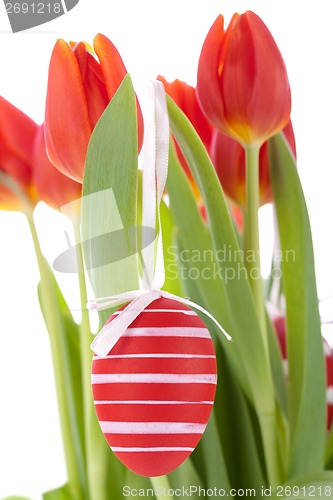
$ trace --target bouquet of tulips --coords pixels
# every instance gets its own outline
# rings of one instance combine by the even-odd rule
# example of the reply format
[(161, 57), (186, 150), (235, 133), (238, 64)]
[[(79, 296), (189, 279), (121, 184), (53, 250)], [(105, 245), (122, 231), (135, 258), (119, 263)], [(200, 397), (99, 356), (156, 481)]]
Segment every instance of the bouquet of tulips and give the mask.
[[(291, 93), (284, 60), (268, 28), (254, 12), (235, 14), (227, 27), (219, 15), (202, 44), (196, 89), (179, 80), (169, 83), (161, 75), (156, 79), (166, 92), (164, 116), (170, 127), (166, 185), (162, 185), (156, 217), (156, 192), (152, 198), (153, 220), (159, 219), (150, 245), (164, 249), (162, 294), (195, 302), (214, 342), (218, 377), (215, 400), (205, 432), (192, 453), (187, 452), (176, 469), (164, 475), (140, 473), (141, 454), (132, 470), (121, 462), (105, 440), (96, 415), (91, 385), (92, 337), (88, 309), (87, 278), (96, 298), (117, 297), (118, 304), (128, 302), (126, 292), (139, 289), (145, 273), (141, 252), (123, 253), (123, 233), (128, 246), (148, 235), (142, 232), (147, 190), (140, 191), (149, 154), (139, 155), (148, 124), (124, 64), (115, 46), (103, 35), (97, 34), (93, 44), (57, 42), (51, 55), (44, 125), (38, 125), (0, 96), (0, 208), (23, 211), (30, 227), (40, 273), (39, 298), (50, 342), (68, 478), (67, 484), (44, 494), (45, 500), (116, 500), (128, 496), (151, 496), (155, 498), (218, 496), (290, 498), (333, 497), (333, 404), (327, 397), (333, 384), (333, 353), (321, 333), (310, 223), (296, 164), (296, 148), (291, 120)], [(77, 244), (67, 252), (73, 252), (79, 288), (83, 318), (76, 324), (48, 261), (44, 258), (34, 220), (34, 210), (39, 200), (64, 211), (73, 224)], [(273, 203), (277, 232), (270, 280), (263, 282), (260, 264), (258, 209), (266, 203)], [(105, 301), (99, 313), (100, 328), (117, 309)], [(166, 455), (152, 448), (152, 459), (161, 471)], [(217, 325), (222, 325), (233, 340), (228, 343)], [(58, 270), (66, 271), (66, 260), (58, 260)], [(141, 422), (140, 412), (133, 411), (133, 423)], [(169, 401), (171, 408), (177, 422), (177, 405)], [(160, 147), (156, 137), (151, 141), (156, 150)], [(161, 383), (160, 399), (167, 400)], [(163, 420), (158, 423), (166, 426), (171, 416)], [(148, 350), (154, 339), (147, 339)]]

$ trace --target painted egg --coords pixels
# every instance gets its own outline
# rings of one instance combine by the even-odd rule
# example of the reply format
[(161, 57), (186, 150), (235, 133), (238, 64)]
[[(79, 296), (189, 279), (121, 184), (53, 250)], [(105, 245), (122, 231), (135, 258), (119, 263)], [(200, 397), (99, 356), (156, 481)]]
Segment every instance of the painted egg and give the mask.
[[(92, 370), (92, 387), (95, 407), (101, 428), (110, 447), (122, 463), (137, 474), (153, 477), (168, 474), (180, 465), (193, 451), (203, 434), (208, 422), (215, 396), (217, 379), (216, 357), (213, 343), (208, 329), (196, 313), (185, 305), (171, 299), (159, 298), (150, 304), (130, 325), (106, 357), (94, 356)], [(107, 323), (113, 320), (121, 311), (117, 311), (110, 318)]]
[[(333, 422), (333, 352), (326, 340), (323, 337), (323, 346), (325, 358), (326, 372), (326, 389), (327, 411), (327, 428), (329, 429)], [(281, 351), (285, 375), (288, 380), (288, 370), (287, 348), (286, 329), (286, 321), (284, 316), (277, 316), (273, 321), (273, 322), (277, 335)]]

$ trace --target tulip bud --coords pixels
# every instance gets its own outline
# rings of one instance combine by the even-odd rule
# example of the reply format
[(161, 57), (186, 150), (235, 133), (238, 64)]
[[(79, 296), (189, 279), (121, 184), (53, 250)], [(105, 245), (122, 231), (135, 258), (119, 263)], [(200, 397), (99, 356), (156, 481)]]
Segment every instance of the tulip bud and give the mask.
[(286, 126), (290, 118), (291, 100), (289, 83), (286, 68), (280, 52), (269, 30), (258, 16), (250, 11), (241, 15), (235, 14), (226, 31), (224, 27), (224, 20), (222, 16), (218, 17), (209, 31), (202, 48), (198, 69), (197, 95), (203, 111), (211, 123), (223, 133), (245, 145), (259, 146)]
[[(32, 182), (32, 167), (33, 145), (36, 132), (38, 128), (37, 124), (21, 111), (6, 100), (0, 96), (0, 175), (0, 205), (0, 209), (9, 210), (24, 210), (27, 202), (34, 206), (37, 201)], [(3, 179), (7, 179), (13, 188), (10, 187)]]
[(59, 209), (61, 206), (80, 198), (82, 189), (82, 185), (66, 176), (56, 169), (49, 159), (47, 155), (45, 147), (44, 127), (42, 124), (38, 129), (35, 139), (33, 154), (33, 177), (35, 188), (39, 198), (55, 209)]
[[(226, 194), (239, 206), (245, 210), (246, 204), (246, 177), (245, 154), (243, 147), (235, 140), (221, 133), (216, 128), (213, 133), (211, 144), (209, 152), (213, 163), (222, 186)], [(272, 189), (270, 179), (270, 173), (268, 143), (266, 141), (260, 149), (259, 160), (259, 178), (260, 206), (272, 201)], [(291, 122), (290, 120), (283, 132), (296, 158), (296, 150), (295, 139)]]
[[(97, 122), (119, 87), (127, 73), (125, 66), (115, 46), (103, 34), (98, 34), (94, 40), (94, 49), (97, 59), (89, 46), (83, 42), (67, 44), (64, 40), (58, 40), (54, 48), (50, 61), (46, 104), (45, 125), (45, 135), (47, 151), (50, 160), (61, 172), (75, 180), (82, 183), (87, 149), (91, 134)], [(138, 114), (139, 148), (142, 144), (143, 122), (141, 111), (138, 104)]]

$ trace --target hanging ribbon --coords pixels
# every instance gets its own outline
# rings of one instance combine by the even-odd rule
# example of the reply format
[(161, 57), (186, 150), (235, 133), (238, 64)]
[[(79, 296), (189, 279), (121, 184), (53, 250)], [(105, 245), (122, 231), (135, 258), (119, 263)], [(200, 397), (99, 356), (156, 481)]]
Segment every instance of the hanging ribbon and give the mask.
[[(210, 318), (230, 341), (231, 337), (208, 311), (187, 299), (182, 298), (161, 290), (165, 280), (160, 209), (162, 199), (167, 177), (168, 165), (169, 137), (169, 122), (164, 87), (160, 81), (149, 82), (147, 115), (145, 119), (145, 128), (143, 157), (144, 163), (142, 175), (142, 227), (152, 227), (157, 233), (157, 242), (146, 246), (143, 233), (142, 249), (140, 253), (143, 268), (142, 285), (143, 289), (131, 291), (109, 297), (97, 298), (87, 304), (87, 308), (100, 310), (116, 306), (129, 301), (128, 305), (122, 310), (116, 318), (103, 327), (92, 343), (91, 348), (98, 356), (105, 357), (130, 325), (141, 313), (145, 308), (155, 300), (161, 297), (172, 299), (198, 310)], [(156, 229), (156, 218), (158, 226)]]

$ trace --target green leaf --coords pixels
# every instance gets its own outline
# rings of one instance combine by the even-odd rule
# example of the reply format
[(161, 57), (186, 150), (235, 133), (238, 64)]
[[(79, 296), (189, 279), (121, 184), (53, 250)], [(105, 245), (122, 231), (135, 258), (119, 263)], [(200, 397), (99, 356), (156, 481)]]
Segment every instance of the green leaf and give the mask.
[[(93, 268), (88, 272), (96, 297), (103, 297), (138, 288), (138, 274), (136, 253), (136, 246), (128, 235), (128, 228), (135, 226), (137, 221), (137, 194), (138, 160), (136, 107), (135, 93), (129, 75), (127, 75), (94, 129), (89, 145), (86, 161), (83, 188), (82, 217), (82, 237), (84, 242), (91, 242), (100, 235), (109, 234), (114, 231), (124, 229), (128, 238), (128, 243), (126, 251), (122, 250), (121, 257), (118, 262), (110, 263), (110, 257), (103, 239), (97, 240), (97, 244), (91, 245), (87, 244), (83, 245), (85, 261), (90, 264)], [(111, 312), (106, 311), (101, 314), (103, 321), (107, 319)], [(104, 265), (94, 268), (94, 262), (105, 263)]]
[[(170, 199), (170, 208), (178, 228), (177, 238), (180, 244), (179, 249), (180, 253), (178, 257), (179, 265), (178, 272), (182, 279), (184, 290), (191, 299), (195, 300), (194, 294), (199, 297), (197, 300), (199, 304), (208, 309), (211, 314), (219, 321), (229, 333), (233, 325), (224, 285), (219, 273), (212, 242), (209, 231), (202, 218), (192, 191), (185, 174), (179, 163), (172, 142), (169, 152), (169, 168), (167, 182), (167, 189)], [(241, 384), (250, 398), (251, 393), (235, 344), (227, 344), (221, 333), (219, 333), (220, 341), (224, 343), (230, 357), (237, 370)], [(192, 281), (196, 281), (197, 285), (193, 290)], [(174, 256), (174, 251), (164, 249)], [(203, 318), (205, 322), (208, 318)]]
[(333, 470), (333, 425), (329, 431), (327, 443), (325, 458), (325, 465), (327, 469), (329, 469)]
[(213, 408), (207, 427), (195, 451), (196, 453), (201, 455), (202, 463), (204, 470), (202, 471), (205, 477), (205, 481), (206, 487), (214, 489), (214, 487), (221, 486), (228, 488), (230, 483), (229, 482), (228, 473), (226, 468), (225, 461), (217, 427), (217, 421), (215, 408)]
[(176, 233), (177, 229), (171, 210), (163, 201), (161, 204), (161, 224), (163, 229), (162, 233), (165, 273), (165, 280), (163, 288), (169, 292), (179, 296), (183, 296), (181, 281), (178, 270), (176, 239)]
[[(78, 327), (74, 321), (64, 298), (52, 272), (46, 261), (44, 261), (43, 282), (39, 282), (38, 293), (41, 308), (49, 335), (53, 362), (62, 433), (65, 446), (65, 452), (69, 478), (71, 482), (71, 488), (77, 492), (77, 498), (81, 498), (87, 493), (87, 481), (85, 467), (85, 448), (83, 424), (83, 411), (80, 354)], [(51, 315), (48, 301), (52, 299), (52, 313)], [(42, 293), (46, 286), (49, 294)]]
[[(260, 331), (259, 323), (250, 286), (246, 274), (237, 238), (222, 189), (213, 166), (201, 141), (194, 129), (186, 117), (173, 101), (167, 97), (171, 129), (186, 158), (196, 182), (199, 187), (208, 215), (214, 250), (216, 258), (223, 251), (226, 255), (226, 259), (216, 259), (225, 288), (228, 306), (224, 310), (229, 312), (229, 321), (223, 321), (233, 338), (238, 355), (237, 375), (240, 381), (245, 379), (250, 389), (249, 396), (257, 408), (267, 415), (273, 415), (275, 411), (274, 394), (272, 388), (272, 379)], [(222, 293), (217, 296), (222, 302), (223, 298)], [(234, 367), (236, 357), (234, 356)]]
[[(265, 459), (269, 480), (273, 484), (278, 484), (283, 478), (281, 474), (281, 464), (284, 458), (279, 456), (277, 423), (278, 415), (269, 357), (266, 351), (252, 292), (244, 264), (244, 257), (240, 249), (222, 189), (213, 166), (206, 150), (190, 122), (173, 101), (167, 96), (168, 107), (171, 129), (190, 167), (201, 194), (207, 212), (216, 260), (224, 283), (228, 307), (222, 312), (229, 312), (230, 326), (226, 319), (223, 323), (233, 338), (233, 345), (226, 350), (234, 372), (246, 393), (249, 400), (254, 406), (259, 420), (265, 453)], [(219, 252), (225, 252), (226, 259), (218, 259)], [(238, 356), (232, 354), (233, 350), (237, 351)], [(247, 386), (243, 384), (245, 378)]]
[[(229, 486), (229, 480), (224, 457), (224, 450), (222, 450), (222, 444), (217, 423), (219, 420), (220, 415), (216, 414), (214, 409), (207, 427), (197, 447), (191, 456), (193, 462), (200, 480), (204, 483), (206, 488), (220, 485)], [(199, 304), (203, 302), (199, 286), (200, 281), (187, 279), (184, 282), (184, 287), (187, 296), (190, 296), (192, 301)], [(207, 318), (203, 313), (198, 313), (210, 330), (214, 341), (215, 347), (220, 346), (221, 340), (221, 334), (215, 330), (210, 321), (207, 322)], [(180, 263), (182, 271), (186, 276), (192, 268), (192, 264), (182, 260), (182, 256), (184, 249), (183, 245), (179, 245), (180, 255)], [(222, 389), (223, 379), (218, 375), (217, 393)], [(219, 375), (221, 370), (218, 370)]]
[(296, 498), (300, 500), (306, 500), (316, 498), (316, 499), (323, 498), (333, 498), (333, 472), (323, 471), (325, 472), (317, 472), (301, 475), (288, 482), (284, 485), (279, 487), (271, 497), (282, 500), (290, 500), (290, 498)]
[(75, 496), (71, 491), (70, 487), (68, 484), (56, 489), (43, 494), (43, 500), (75, 500)]
[[(217, 425), (223, 446), (223, 451), (230, 480), (231, 487), (236, 488), (256, 488), (260, 485), (266, 484), (264, 459), (257, 419), (252, 414), (250, 406), (233, 375), (228, 360), (220, 346), (217, 346), (218, 375), (218, 384), (216, 397), (214, 405)], [(221, 480), (220, 485), (224, 487)]]
[(200, 498), (199, 491), (200, 488), (203, 488), (203, 483), (193, 465), (191, 457), (190, 457), (174, 471), (168, 475), (168, 479), (170, 483), (170, 486), (174, 489), (181, 488), (182, 494), (185, 499), (187, 495), (186, 491), (191, 491), (191, 498), (196, 500)]
[[(89, 269), (88, 273), (96, 297), (108, 296), (138, 288), (138, 273), (136, 253), (136, 243), (127, 233), (137, 225), (137, 202), (138, 160), (136, 102), (135, 94), (130, 77), (127, 75), (95, 127), (88, 148), (83, 186), (82, 215), (82, 235), (84, 256)], [(93, 428), (93, 437), (99, 445), (94, 456), (97, 472), (102, 484), (103, 498), (108, 499), (112, 490), (112, 499), (123, 499), (122, 490), (127, 470), (111, 451), (102, 437), (102, 441), (97, 438), (102, 435), (100, 429)], [(105, 242), (100, 236), (124, 229), (128, 243), (126, 249), (122, 249), (118, 262), (111, 262)], [(110, 310), (100, 312), (101, 323), (105, 322), (111, 314)], [(94, 266), (94, 262), (106, 264), (98, 267)]]
[(276, 396), (285, 417), (287, 417), (288, 413), (288, 399), (287, 390), (286, 379), (283, 368), (281, 352), (276, 333), (272, 324), (267, 314), (266, 321), (266, 325), (270, 355), (271, 368), (272, 372), (273, 379), (276, 391)]
[(290, 386), (290, 421), (291, 431), (289, 473), (290, 477), (315, 470), (321, 470), (323, 466), (326, 430), (325, 372), (323, 346), (319, 313), (311, 232), (306, 203), (293, 156), (282, 134), (278, 134), (269, 141), (271, 173), (283, 259), (282, 263), (287, 311), (288, 358)]

